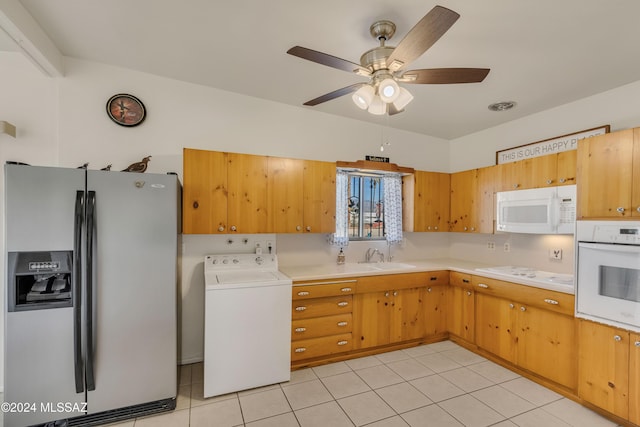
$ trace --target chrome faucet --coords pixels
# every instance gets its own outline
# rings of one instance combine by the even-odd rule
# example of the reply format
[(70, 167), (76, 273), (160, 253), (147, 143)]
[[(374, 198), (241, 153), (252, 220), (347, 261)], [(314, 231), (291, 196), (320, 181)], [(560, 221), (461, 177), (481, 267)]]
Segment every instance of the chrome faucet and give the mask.
[(365, 262), (368, 263), (372, 262), (371, 259), (372, 259), (374, 255), (378, 254), (379, 258), (379, 262), (384, 262), (384, 253), (375, 248), (368, 248), (368, 249), (365, 254)]

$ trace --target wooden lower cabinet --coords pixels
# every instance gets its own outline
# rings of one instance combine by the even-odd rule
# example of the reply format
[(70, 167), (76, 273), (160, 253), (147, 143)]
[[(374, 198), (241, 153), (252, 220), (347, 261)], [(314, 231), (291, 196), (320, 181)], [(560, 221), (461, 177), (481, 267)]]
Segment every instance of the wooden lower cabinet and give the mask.
[[(522, 285), (482, 279), (474, 282), (484, 285), (476, 294), (476, 345), (515, 365), (575, 391), (577, 384), (577, 342), (575, 319), (571, 313), (574, 307), (565, 307), (566, 296), (556, 292), (526, 287), (526, 292), (518, 292)], [(512, 297), (521, 293), (526, 302)], [(500, 286), (505, 286), (505, 296), (501, 295)], [(549, 304), (550, 309), (540, 308), (544, 304)], [(494, 292), (493, 296), (484, 292)]]
[[(584, 320), (579, 321), (579, 336), (580, 348), (578, 394), (580, 398), (624, 419), (631, 419), (631, 411), (635, 419), (634, 423), (638, 424), (638, 395), (630, 396), (631, 387), (635, 387), (634, 393), (637, 393), (637, 378), (640, 373), (636, 368), (634, 373), (630, 371), (631, 364), (630, 351), (634, 351), (634, 364), (638, 361), (638, 352), (629, 332), (621, 329)], [(634, 407), (630, 412), (630, 401)]]
[(302, 282), (294, 283), (292, 295), (293, 299), (292, 308), (292, 331), (291, 360), (293, 364), (306, 360), (350, 351), (353, 347), (353, 338), (352, 334), (353, 322), (353, 296), (356, 288), (357, 280), (352, 279), (334, 281)]
[(449, 314), (448, 319), (448, 329), (450, 333), (471, 343), (475, 342), (475, 293), (472, 287), (471, 280), (471, 275), (457, 272), (450, 272), (450, 285), (448, 299)]
[(448, 290), (449, 286), (445, 285), (434, 285), (421, 289), (424, 294), (423, 301), (425, 326), (424, 333), (426, 337), (442, 336), (446, 336), (447, 332), (448, 318)]
[(630, 333), (630, 352), (629, 375), (629, 421), (637, 425), (640, 425), (640, 334), (636, 333)]

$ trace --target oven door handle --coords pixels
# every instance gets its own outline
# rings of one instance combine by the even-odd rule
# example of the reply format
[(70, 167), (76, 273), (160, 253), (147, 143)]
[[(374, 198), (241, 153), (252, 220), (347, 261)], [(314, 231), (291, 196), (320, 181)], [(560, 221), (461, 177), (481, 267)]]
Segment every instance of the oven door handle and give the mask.
[(578, 244), (579, 248), (584, 248), (605, 251), (610, 252), (633, 253), (640, 255), (640, 246), (634, 245), (612, 244), (599, 243), (595, 243), (579, 242)]

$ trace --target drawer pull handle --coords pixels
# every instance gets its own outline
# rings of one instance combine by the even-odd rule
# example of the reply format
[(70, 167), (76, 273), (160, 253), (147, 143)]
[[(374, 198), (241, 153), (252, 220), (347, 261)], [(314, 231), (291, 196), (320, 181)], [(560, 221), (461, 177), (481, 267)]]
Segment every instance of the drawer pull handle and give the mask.
[(301, 291), (296, 294), (299, 296), (308, 296), (310, 293), (307, 291)]
[(301, 333), (306, 331), (306, 328), (304, 327), (297, 327), (299, 328), (295, 328), (295, 332), (297, 333)]
[(430, 279), (430, 281), (435, 281), (439, 278), (436, 276), (431, 276)]
[(340, 340), (342, 341), (338, 341), (337, 344), (339, 346), (343, 346), (348, 344), (348, 341), (344, 340)]
[(548, 304), (554, 305), (558, 305), (559, 303), (558, 301), (551, 299), (544, 299), (544, 302)]
[(295, 308), (295, 310), (301, 312), (306, 310), (308, 308), (305, 306), (299, 306)]
[(468, 279), (462, 279), (462, 282), (465, 283), (470, 283), (470, 280)]
[(302, 347), (299, 347), (294, 350), (295, 353), (302, 353), (306, 351), (306, 348)]
[(342, 327), (344, 327), (348, 325), (348, 322), (344, 321), (340, 321), (342, 322), (339, 322), (338, 321), (337, 326)]
[(616, 336), (615, 334), (614, 339), (616, 342), (620, 342), (622, 340), (621, 336), (617, 335)]
[(348, 287), (344, 287), (346, 288), (343, 288), (342, 287), (341, 292), (351, 292), (352, 290), (352, 288)]
[(483, 283), (480, 283), (479, 282), (478, 287), (486, 289), (490, 288), (489, 287), (489, 286)]
[(348, 306), (349, 303), (345, 301), (341, 301), (343, 302), (339, 302), (336, 304), (340, 307), (344, 307)]

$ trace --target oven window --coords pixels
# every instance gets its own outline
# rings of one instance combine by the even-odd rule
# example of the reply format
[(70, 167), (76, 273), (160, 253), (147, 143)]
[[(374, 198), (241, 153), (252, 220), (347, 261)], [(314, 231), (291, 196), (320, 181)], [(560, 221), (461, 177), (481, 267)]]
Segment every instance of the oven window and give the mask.
[(608, 266), (600, 266), (599, 272), (600, 276), (599, 285), (599, 294), (605, 296), (630, 301), (640, 302), (640, 270), (636, 269)]

